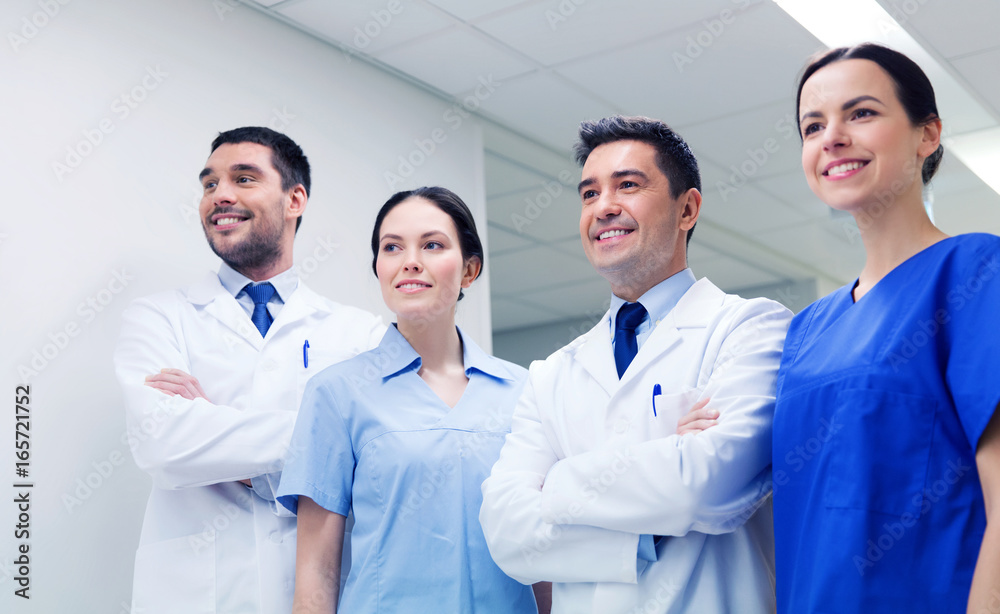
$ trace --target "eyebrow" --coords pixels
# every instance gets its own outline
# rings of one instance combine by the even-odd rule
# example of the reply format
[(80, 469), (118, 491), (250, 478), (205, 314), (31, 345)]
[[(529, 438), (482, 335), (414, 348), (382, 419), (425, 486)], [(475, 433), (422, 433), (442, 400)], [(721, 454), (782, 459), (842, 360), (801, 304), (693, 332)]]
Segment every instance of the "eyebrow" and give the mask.
[[(645, 173), (637, 169), (621, 169), (623, 170), (614, 171), (611, 176), (614, 179), (619, 179), (625, 177), (633, 176), (638, 177), (644, 180), (648, 180), (648, 175)], [(580, 182), (576, 191), (580, 192), (585, 187), (595, 184), (596, 180), (591, 177)]]
[[(445, 232), (438, 230), (432, 230), (422, 234), (420, 238), (423, 239), (436, 235), (442, 235), (446, 236)], [(380, 239), (381, 242), (387, 239), (402, 240), (403, 237), (393, 234), (384, 234)]]
[[(263, 175), (264, 173), (263, 169), (256, 165), (245, 163), (239, 163), (234, 165), (229, 169), (234, 172), (248, 171)], [(206, 166), (199, 174), (199, 180), (203, 179), (204, 177), (213, 173), (214, 171)]]
[[(881, 105), (885, 106), (883, 102), (875, 97), (868, 95), (861, 95), (846, 102), (842, 105), (841, 110), (845, 111), (864, 101), (874, 101)], [(822, 117), (822, 113), (818, 111), (811, 111), (802, 116), (799, 123), (801, 125), (804, 120), (814, 117)]]

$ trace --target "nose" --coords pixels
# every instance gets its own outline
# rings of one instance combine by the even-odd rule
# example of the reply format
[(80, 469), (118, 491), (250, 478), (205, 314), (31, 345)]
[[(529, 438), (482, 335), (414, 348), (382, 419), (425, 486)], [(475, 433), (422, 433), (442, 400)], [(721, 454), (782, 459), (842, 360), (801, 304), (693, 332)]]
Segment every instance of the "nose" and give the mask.
[(212, 193), (212, 201), (215, 206), (226, 205), (230, 205), (236, 202), (234, 184), (226, 179), (220, 179), (216, 185)]
[(850, 144), (850, 139), (845, 128), (845, 123), (836, 120), (830, 122), (825, 128), (823, 132), (822, 143), (824, 150), (828, 151), (839, 147), (843, 147)]
[(410, 250), (407, 253), (404, 261), (403, 270), (408, 272), (419, 273), (422, 269), (422, 264), (419, 259), (418, 254), (420, 253)]
[(622, 209), (615, 196), (612, 191), (604, 191), (593, 204), (593, 215), (598, 219), (605, 219), (616, 216), (621, 214)]

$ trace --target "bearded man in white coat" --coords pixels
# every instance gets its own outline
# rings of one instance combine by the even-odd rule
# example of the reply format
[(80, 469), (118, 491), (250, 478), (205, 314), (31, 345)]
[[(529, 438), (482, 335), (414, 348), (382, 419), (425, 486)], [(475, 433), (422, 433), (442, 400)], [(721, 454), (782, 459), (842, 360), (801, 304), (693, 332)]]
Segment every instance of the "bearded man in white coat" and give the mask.
[(553, 613), (634, 613), (762, 614), (774, 611), (773, 533), (770, 497), (771, 429), (776, 376), (790, 312), (773, 301), (727, 295), (705, 278), (697, 281), (687, 265), (687, 245), (701, 209), (700, 176), (696, 160), (684, 140), (661, 121), (618, 116), (581, 124), (577, 158), (582, 165), (580, 233), (585, 253), (594, 267), (612, 286), (611, 308), (594, 328), (544, 360), (534, 362), (499, 459), (483, 486), (484, 499), (480, 519), (493, 558), (505, 572), (523, 583), (553, 581)]
[(295, 517), (279, 516), (273, 497), (288, 450), (296, 414), (307, 379), (327, 366), (376, 346), (385, 328), (375, 315), (322, 298), (300, 282), (293, 266), (293, 242), (310, 194), (310, 168), (302, 149), (287, 136), (267, 128), (245, 127), (222, 133), (212, 143), (211, 154), (199, 176), (204, 190), (199, 212), (209, 245), (222, 260), (221, 268), (188, 287), (139, 299), (127, 308), (114, 363), (124, 392), (127, 423), (135, 461), (153, 480), (135, 563), (132, 611), (144, 613), (288, 613), (292, 605), (296, 535)]

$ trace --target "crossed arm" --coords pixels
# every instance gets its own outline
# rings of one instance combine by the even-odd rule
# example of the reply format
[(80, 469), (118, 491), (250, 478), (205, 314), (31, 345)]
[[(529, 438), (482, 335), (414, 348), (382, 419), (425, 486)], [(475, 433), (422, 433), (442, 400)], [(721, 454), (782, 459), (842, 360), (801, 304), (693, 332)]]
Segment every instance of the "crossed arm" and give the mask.
[(191, 370), (176, 314), (171, 314), (153, 301), (140, 298), (124, 312), (122, 331), (115, 354), (116, 373), (123, 389), (130, 446), (138, 466), (151, 475), (157, 487), (172, 489), (245, 480), (280, 470), (294, 424), (295, 413), (287, 411), (244, 412), (235, 408), (210, 402), (197, 380), (189, 374)]
[[(165, 368), (158, 373), (146, 376), (143, 384), (171, 396), (179, 396), (184, 399), (192, 401), (198, 398), (202, 398), (211, 403), (201, 386), (197, 378), (179, 369)], [(252, 488), (254, 483), (249, 479), (241, 479), (240, 482)]]
[(713, 426), (697, 436), (672, 435), (632, 445), (608, 446), (563, 458), (536, 401), (536, 378), (533, 372), (515, 411), (512, 430), (489, 479), (483, 484), (484, 504), (480, 517), (493, 557), (506, 573), (523, 582), (545, 579), (564, 582), (636, 582), (639, 534), (683, 536), (690, 531), (717, 533), (732, 532), (749, 519), (770, 493), (770, 438), (775, 378), (790, 314), (776, 308), (759, 307), (726, 336), (704, 388), (711, 393), (713, 409), (696, 406), (681, 424), (686, 433)]
[(171, 368), (163, 368), (159, 372), (146, 376), (143, 384), (160, 391), (170, 396), (178, 396), (191, 401), (197, 398), (202, 398), (211, 403), (201, 386), (197, 378), (179, 369)]

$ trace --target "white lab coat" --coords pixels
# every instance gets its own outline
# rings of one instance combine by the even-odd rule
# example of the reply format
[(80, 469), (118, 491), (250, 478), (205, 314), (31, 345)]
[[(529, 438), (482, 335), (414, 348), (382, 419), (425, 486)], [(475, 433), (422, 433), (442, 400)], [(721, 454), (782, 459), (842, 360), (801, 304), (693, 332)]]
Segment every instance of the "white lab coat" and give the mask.
[[(241, 613), (266, 614), (291, 612), (294, 585), (295, 517), (278, 517), (272, 496), (289, 446), (295, 418), (307, 379), (326, 367), (376, 346), (385, 329), (378, 316), (322, 298), (299, 282), (263, 339), (243, 309), (213, 273), (189, 288), (138, 299), (126, 309), (120, 340), (115, 355), (116, 374), (123, 388), (130, 445), (137, 465), (152, 476), (153, 482), (135, 562), (132, 611), (147, 614)], [(166, 367), (178, 368), (198, 378), (208, 399), (184, 400), (143, 385), (144, 377)], [(309, 340), (308, 369), (303, 365), (303, 344)], [(253, 477), (253, 491), (237, 481)]]
[[(543, 361), (534, 362), (499, 459), (483, 486), (484, 500), (480, 518), (492, 556), (504, 571), (523, 583), (553, 580), (553, 613), (634, 613), (758, 614), (774, 611), (773, 532), (770, 505), (771, 428), (776, 374), (791, 312), (773, 301), (726, 295), (705, 278), (695, 283), (649, 335), (620, 382), (615, 369), (608, 313), (593, 329)], [(721, 413), (719, 424), (697, 435), (676, 436), (677, 420), (705, 395)], [(655, 562), (639, 561), (636, 551), (640, 534), (661, 535)], [(658, 383), (661, 389), (653, 416), (653, 391)]]

